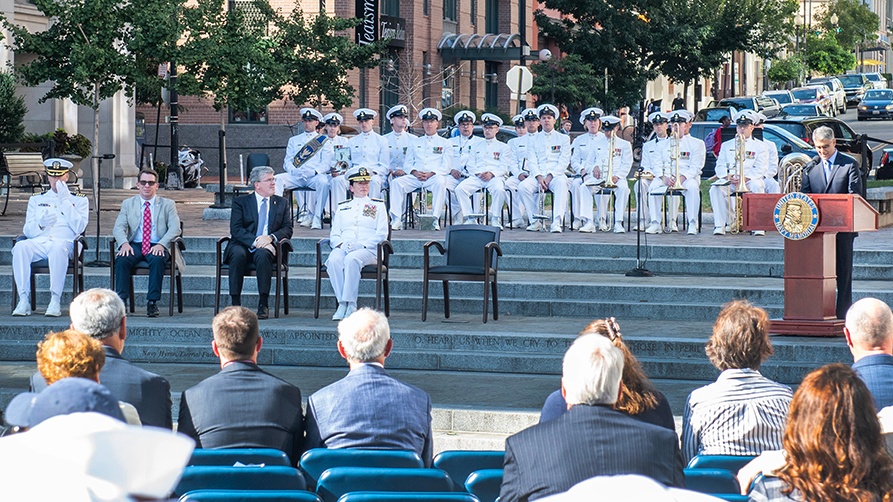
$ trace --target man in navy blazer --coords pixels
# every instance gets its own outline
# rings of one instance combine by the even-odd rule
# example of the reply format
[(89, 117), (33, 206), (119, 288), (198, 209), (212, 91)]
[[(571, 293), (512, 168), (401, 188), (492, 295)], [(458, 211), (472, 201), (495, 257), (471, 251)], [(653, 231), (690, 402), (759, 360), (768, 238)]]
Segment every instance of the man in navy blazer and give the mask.
[(297, 463), (303, 450), (303, 420), (301, 402), (301, 393), (299, 388), (260, 369), (257, 364), (257, 355), (261, 348), (263, 340), (259, 335), (257, 316), (252, 311), (239, 306), (231, 306), (222, 310), (212, 321), (213, 340), (212, 349), (220, 359), (221, 371), (182, 393), (178, 418), (178, 431), (196, 440), (196, 448), (273, 448), (286, 452), (293, 463)]
[[(861, 173), (853, 158), (837, 150), (833, 129), (823, 126), (813, 131), (813, 142), (821, 161), (815, 165), (802, 178), (801, 193), (832, 193), (864, 195), (864, 188)], [(838, 232), (836, 239), (836, 274), (837, 290), (836, 313), (837, 318), (844, 319), (847, 311), (852, 303), (852, 282), (853, 242), (858, 233)]]
[(507, 438), (500, 502), (526, 502), (566, 491), (576, 484), (592, 477), (631, 474), (643, 475), (669, 486), (684, 487), (682, 458), (675, 432), (631, 417), (612, 408), (619, 393), (623, 368), (623, 354), (606, 338), (599, 335), (586, 335), (577, 338), (567, 352), (563, 362), (562, 392), (568, 405), (568, 411), (558, 418), (538, 424)]
[(893, 315), (889, 306), (882, 301), (874, 298), (864, 298), (854, 303), (847, 313), (844, 330), (845, 337), (854, 359), (853, 368), (872, 394), (878, 411), (886, 407), (893, 406)]
[(431, 465), (433, 452), (432, 443), (431, 400), (427, 393), (416, 387), (402, 383), (388, 375), (384, 368), (384, 362), (393, 347), (387, 319), (382, 313), (363, 307), (338, 323), (338, 352), (349, 362), (350, 372), (344, 378), (314, 393), (307, 401), (305, 448), (359, 448), (412, 450), (419, 454), (427, 467)]
[[(172, 429), (171, 395), (169, 382), (163, 377), (145, 370), (128, 361), (121, 356), (127, 336), (126, 329), (126, 309), (122, 300), (116, 292), (102, 288), (94, 288), (80, 294), (72, 301), (70, 308), (71, 328), (96, 339), (103, 344), (106, 360), (99, 377), (102, 384), (108, 388), (116, 399), (133, 405), (137, 409), (142, 425)], [(39, 371), (31, 377), (31, 388), (33, 392), (39, 392), (48, 386)]]
[(229, 289), (232, 305), (237, 306), (241, 305), (241, 294), (244, 277), (250, 261), (255, 265), (259, 297), (257, 315), (258, 319), (265, 319), (269, 317), (268, 301), (272, 275), (276, 262), (276, 245), (279, 240), (292, 238), (293, 226), (286, 199), (275, 195), (275, 178), (273, 168), (266, 166), (259, 166), (252, 169), (249, 180), (253, 185), (255, 192), (235, 199), (232, 204), (230, 228), (231, 238), (224, 253), (224, 262), (229, 265)]

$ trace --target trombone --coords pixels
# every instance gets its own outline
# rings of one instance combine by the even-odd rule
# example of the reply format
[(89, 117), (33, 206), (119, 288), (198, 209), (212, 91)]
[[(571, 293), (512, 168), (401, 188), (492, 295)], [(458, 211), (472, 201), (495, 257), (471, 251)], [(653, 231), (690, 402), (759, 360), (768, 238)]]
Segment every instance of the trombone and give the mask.
[(684, 190), (684, 186), (681, 184), (681, 180), (679, 163), (681, 155), (681, 140), (682, 138), (679, 133), (679, 126), (678, 122), (673, 124), (670, 151), (670, 157), (673, 164), (674, 172), (674, 184), (667, 189), (671, 191), (680, 191)]
[(609, 141), (608, 154), (607, 168), (607, 172), (603, 185), (602, 183), (603, 188), (608, 189), (612, 189), (618, 187), (613, 181), (613, 163), (615, 148), (615, 137), (616, 131), (612, 131), (611, 137)]
[(741, 134), (737, 134), (736, 139), (735, 162), (738, 173), (738, 183), (734, 191), (730, 194), (728, 212), (730, 216), (734, 213), (734, 223), (729, 222), (730, 230), (730, 234), (739, 234), (743, 225), (743, 194), (750, 192), (746, 184), (745, 177), (746, 143), (746, 138)]

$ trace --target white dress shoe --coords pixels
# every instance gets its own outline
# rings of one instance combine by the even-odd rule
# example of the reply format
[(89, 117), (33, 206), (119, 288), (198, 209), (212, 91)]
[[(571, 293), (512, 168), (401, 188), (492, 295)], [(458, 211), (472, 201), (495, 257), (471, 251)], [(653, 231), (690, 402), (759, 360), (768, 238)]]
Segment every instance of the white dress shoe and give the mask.
[(689, 225), (687, 232), (688, 235), (697, 235), (698, 233), (697, 225), (695, 224), (693, 225)]
[(55, 298), (50, 301), (45, 312), (45, 316), (52, 317), (61, 317), (61, 307), (60, 300)]
[(312, 216), (308, 215), (303, 217), (299, 220), (299, 225), (302, 227), (310, 227), (312, 223)]
[(594, 223), (590, 221), (580, 227), (579, 232), (584, 233), (594, 233), (596, 230)]
[(391, 225), (391, 230), (394, 231), (398, 231), (402, 230), (402, 225), (400, 222), (396, 222)]
[(726, 232), (725, 231), (724, 227), (715, 227), (713, 231), (713, 235), (725, 235)]
[(312, 229), (322, 229), (322, 219), (319, 217), (314, 217), (312, 221), (311, 228)]
[(657, 234), (661, 233), (662, 230), (659, 224), (651, 224), (646, 228), (645, 233), (648, 234)]
[(441, 226), (440, 225), (439, 220), (434, 220), (433, 224), (433, 228), (435, 231), (439, 231), (441, 230)]
[(538, 231), (542, 230), (543, 226), (541, 221), (537, 220), (526, 228), (527, 231)]
[(347, 308), (346, 304), (339, 304), (338, 308), (337, 309), (333, 315), (332, 318), (333, 321), (339, 321), (343, 319), (344, 319)]
[(563, 231), (561, 224), (559, 221), (555, 221), (551, 224), (550, 231), (550, 232), (555, 233), (562, 233)]
[(613, 232), (619, 234), (626, 233), (626, 231), (624, 227), (622, 222), (615, 222), (614, 225)]
[(678, 232), (678, 226), (676, 222), (675, 221), (671, 223), (670, 227), (669, 232)]
[(602, 232), (606, 232), (609, 231), (606, 221), (602, 220), (600, 220), (598, 226), (598, 230)]
[(347, 318), (357, 310), (356, 307), (351, 305), (352, 306), (347, 306), (344, 313), (344, 318)]
[(765, 231), (759, 230), (757, 231), (753, 231), (751, 232), (753, 236), (766, 236)]
[(13, 316), (30, 316), (32, 312), (30, 305), (30, 299), (20, 299), (15, 309), (12, 313)]

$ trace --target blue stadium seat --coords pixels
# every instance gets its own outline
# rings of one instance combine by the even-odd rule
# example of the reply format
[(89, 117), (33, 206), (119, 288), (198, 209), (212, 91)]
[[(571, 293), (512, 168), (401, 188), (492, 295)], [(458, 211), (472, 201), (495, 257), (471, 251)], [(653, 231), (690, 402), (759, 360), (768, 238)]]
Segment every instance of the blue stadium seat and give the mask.
[(319, 478), (327, 469), (335, 467), (362, 467), (421, 468), (425, 467), (423, 461), (416, 452), (405, 450), (380, 450), (347, 448), (337, 449), (316, 448), (304, 452), (300, 460), (300, 467), (304, 474), (309, 488), (314, 489)]
[(291, 461), (285, 452), (271, 448), (241, 448), (219, 449), (204, 449), (196, 448), (188, 464), (192, 466), (232, 466), (237, 462), (244, 464), (263, 464), (267, 466), (281, 466), (292, 467)]
[(296, 468), (280, 466), (252, 467), (193, 466), (192, 466), (187, 466), (180, 481), (175, 490), (175, 495), (181, 495), (194, 490), (208, 489), (229, 490), (306, 490), (306, 484), (304, 478)]
[(240, 502), (244, 501), (249, 502), (321, 502), (318, 496), (314, 493), (306, 491), (290, 490), (193, 490), (180, 497), (179, 502)]
[(725, 469), (698, 469), (686, 468), (684, 471), (686, 489), (702, 493), (708, 494), (721, 499), (732, 502), (746, 502), (748, 497), (740, 494), (740, 488), (736, 475)]
[(755, 458), (755, 456), (718, 455), (697, 455), (691, 459), (687, 467), (689, 468), (712, 469), (725, 469), (730, 471), (736, 473), (745, 465)]
[(437, 469), (423, 468), (383, 468), (361, 467), (335, 467), (325, 471), (319, 478), (316, 492), (324, 502), (335, 502), (343, 495), (347, 493), (361, 491), (418, 492), (450, 492), (453, 486), (452, 482), (446, 473)]
[(497, 469), (484, 469), (475, 471), (470, 474), (465, 482), (465, 489), (470, 493), (476, 496), (482, 502), (494, 502), (499, 496), (503, 473), (503, 468)]
[(487, 451), (453, 450), (451, 451), (444, 451), (435, 456), (433, 460), (433, 467), (447, 472), (456, 485), (456, 491), (463, 491), (465, 481), (472, 472), (484, 469), (503, 469), (504, 451)]
[(337, 502), (480, 502), (478, 498), (469, 493), (424, 492), (353, 492), (342, 495)]

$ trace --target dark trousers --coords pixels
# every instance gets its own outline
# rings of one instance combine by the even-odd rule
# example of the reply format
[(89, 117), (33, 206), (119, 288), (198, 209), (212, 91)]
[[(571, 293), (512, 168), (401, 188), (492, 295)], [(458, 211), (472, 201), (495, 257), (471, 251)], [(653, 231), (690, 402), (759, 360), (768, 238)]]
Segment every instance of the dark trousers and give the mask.
[(149, 272), (149, 282), (147, 296), (147, 301), (160, 301), (161, 291), (165, 269), (170, 257), (167, 251), (161, 256), (151, 255), (143, 256), (141, 243), (130, 242), (133, 252), (132, 256), (115, 256), (115, 291), (125, 302), (129, 300), (132, 270), (139, 263), (144, 261), (148, 264)]
[(266, 306), (271, 286), (271, 276), (276, 262), (274, 255), (265, 249), (257, 249), (252, 253), (242, 245), (231, 242), (228, 248), (228, 258), (226, 262), (229, 266), (229, 291), (234, 300), (241, 296), (244, 277), (249, 263), (253, 263), (256, 271), (259, 300), (259, 304)]
[(836, 276), (837, 286), (836, 315), (838, 319), (845, 319), (846, 314), (852, 303), (852, 279), (853, 257), (853, 247), (854, 239), (859, 234), (842, 232), (837, 234), (836, 241)]

